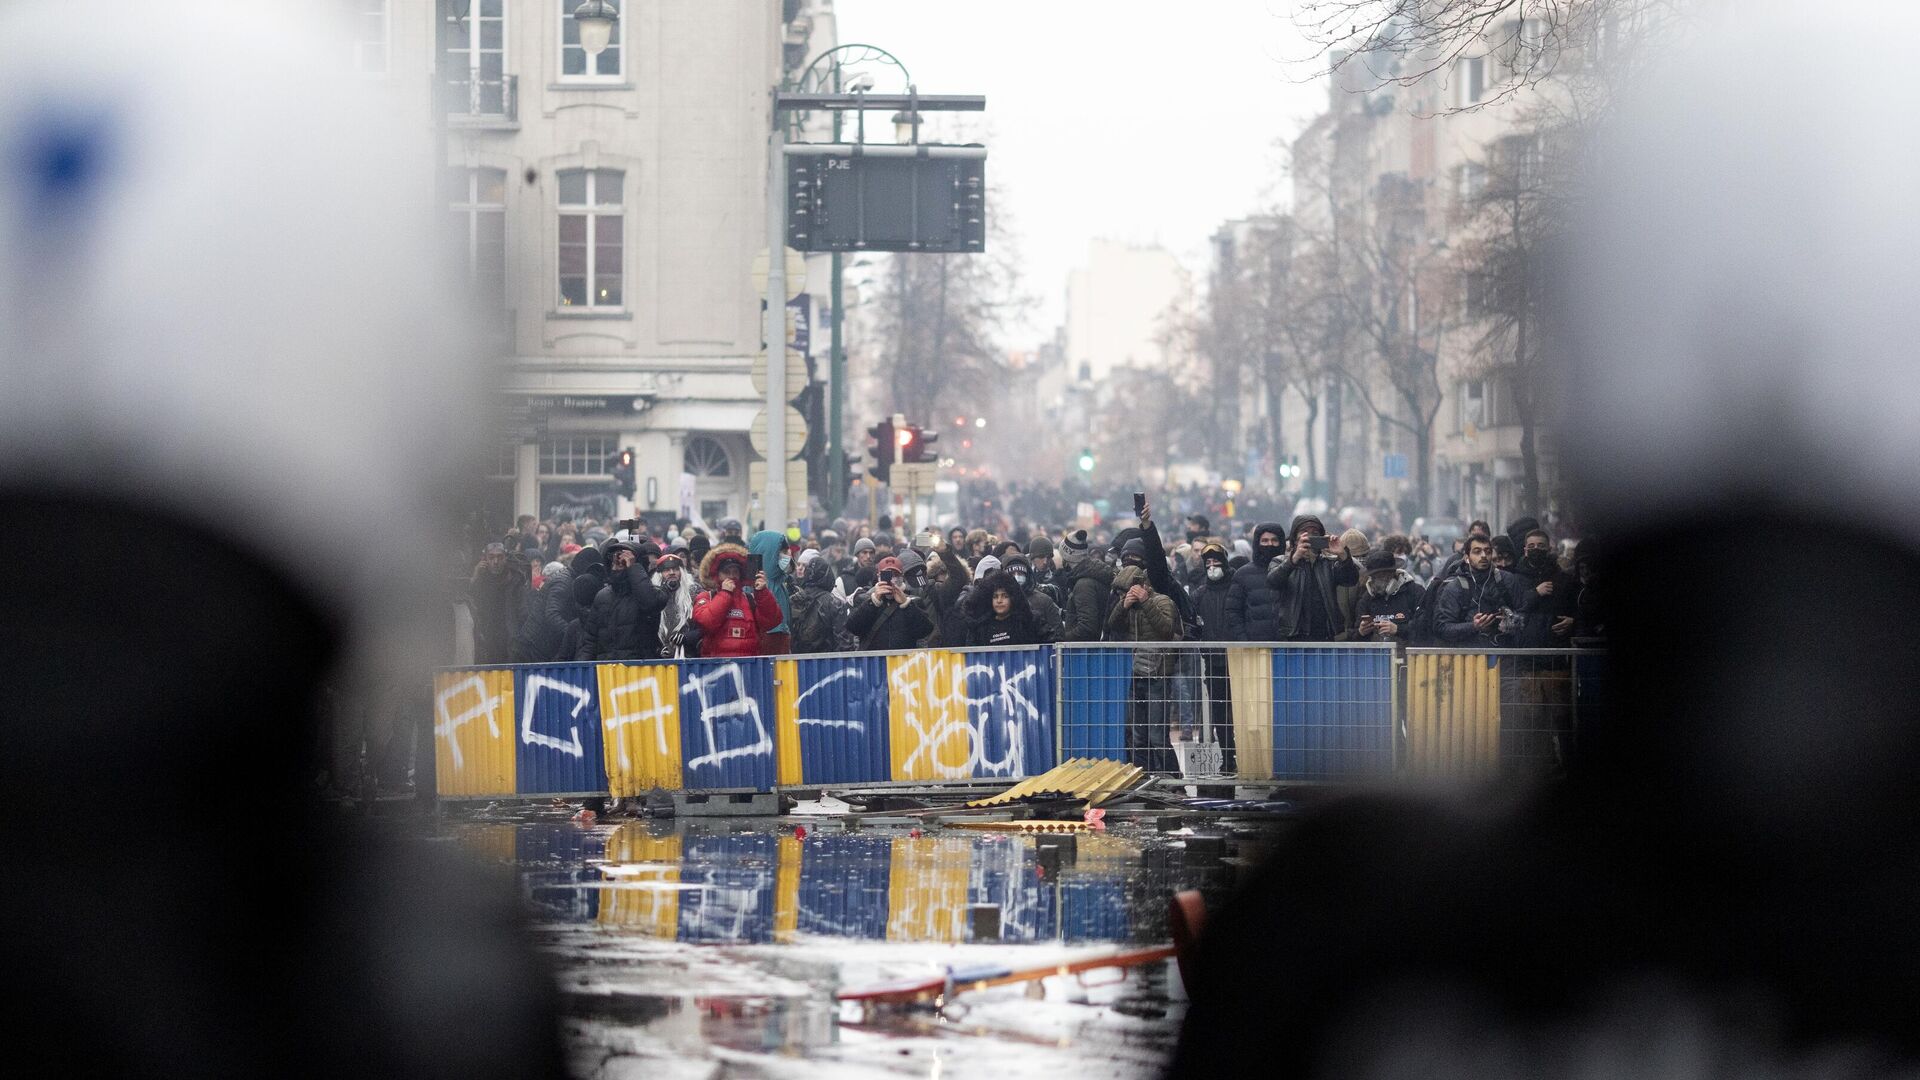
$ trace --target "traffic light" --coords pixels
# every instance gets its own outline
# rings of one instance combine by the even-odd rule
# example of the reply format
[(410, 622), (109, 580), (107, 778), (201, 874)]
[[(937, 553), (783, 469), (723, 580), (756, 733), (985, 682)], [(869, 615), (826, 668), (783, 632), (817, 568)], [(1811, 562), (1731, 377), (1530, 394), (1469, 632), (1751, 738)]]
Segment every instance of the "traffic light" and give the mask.
[(616, 490), (623, 496), (630, 499), (635, 495), (636, 489), (635, 451), (631, 448), (624, 448), (609, 456), (608, 467), (613, 479)]
[(882, 484), (889, 483), (891, 467), (897, 459), (896, 432), (890, 420), (885, 420), (869, 427), (868, 453), (872, 461), (867, 471)]
[(902, 433), (899, 441), (900, 451), (900, 462), (905, 464), (937, 463), (938, 455), (933, 446), (938, 442), (939, 434), (916, 425), (909, 425)]
[(1089, 473), (1093, 470), (1095, 463), (1095, 459), (1092, 451), (1089, 447), (1088, 449), (1083, 449), (1078, 459), (1078, 467), (1082, 472)]

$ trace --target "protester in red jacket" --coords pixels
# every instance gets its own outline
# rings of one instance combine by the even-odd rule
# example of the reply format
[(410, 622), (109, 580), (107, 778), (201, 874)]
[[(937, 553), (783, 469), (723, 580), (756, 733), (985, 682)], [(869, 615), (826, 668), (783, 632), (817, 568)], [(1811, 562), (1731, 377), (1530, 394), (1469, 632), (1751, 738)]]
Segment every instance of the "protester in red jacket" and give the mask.
[(705, 589), (695, 598), (692, 617), (701, 629), (701, 654), (703, 658), (759, 655), (762, 651), (764, 633), (780, 625), (783, 616), (763, 573), (756, 574), (750, 587), (740, 584), (747, 568), (748, 552), (739, 545), (727, 543), (714, 547), (701, 563), (700, 577)]

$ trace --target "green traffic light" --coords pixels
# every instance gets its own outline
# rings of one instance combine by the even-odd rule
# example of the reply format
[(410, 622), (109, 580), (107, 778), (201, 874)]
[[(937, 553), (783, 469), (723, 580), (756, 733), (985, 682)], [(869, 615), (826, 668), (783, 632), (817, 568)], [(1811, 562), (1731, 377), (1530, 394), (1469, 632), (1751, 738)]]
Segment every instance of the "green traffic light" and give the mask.
[(1095, 461), (1091, 452), (1084, 452), (1079, 458), (1078, 464), (1081, 471), (1086, 472), (1091, 472), (1094, 467)]

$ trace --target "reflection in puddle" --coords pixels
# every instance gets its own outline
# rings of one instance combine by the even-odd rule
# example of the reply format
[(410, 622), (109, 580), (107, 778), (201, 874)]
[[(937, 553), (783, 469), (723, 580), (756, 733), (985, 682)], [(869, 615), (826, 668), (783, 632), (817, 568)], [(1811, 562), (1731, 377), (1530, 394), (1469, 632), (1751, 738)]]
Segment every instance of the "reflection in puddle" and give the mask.
[(1196, 887), (1218, 895), (1231, 881), (1217, 847), (1203, 857), (1155, 834), (1032, 836), (932, 831), (918, 837), (903, 830), (817, 831), (798, 839), (787, 821), (756, 819), (747, 821), (645, 820), (592, 830), (556, 822), (465, 826), (456, 831), (462, 845), (486, 857), (518, 863), (529, 900), (542, 918), (563, 923), (589, 923), (687, 943), (743, 945), (791, 942), (797, 935), (896, 943), (1035, 942), (1042, 941), (1144, 943), (1166, 940), (1166, 899), (1176, 890)]
[(1048, 836), (883, 830), (814, 832), (797, 839), (789, 822), (755, 818), (751, 821), (632, 821), (609, 828), (579, 828), (563, 822), (476, 824), (456, 830), (462, 845), (492, 859), (516, 861), (530, 901), (543, 919), (597, 924), (690, 944), (775, 944), (803, 936), (885, 942), (1162, 942), (1165, 938), (1165, 902), (1176, 891), (1196, 887), (1216, 895), (1232, 880), (1216, 849), (1204, 857), (1151, 833)]

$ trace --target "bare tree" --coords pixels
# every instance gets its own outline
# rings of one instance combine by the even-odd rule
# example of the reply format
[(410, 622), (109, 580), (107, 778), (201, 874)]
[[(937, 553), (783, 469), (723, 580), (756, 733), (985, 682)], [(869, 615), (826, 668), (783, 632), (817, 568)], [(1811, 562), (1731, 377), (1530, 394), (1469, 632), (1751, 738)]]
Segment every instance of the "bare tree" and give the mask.
[(891, 410), (905, 413), (913, 422), (925, 422), (955, 406), (969, 412), (981, 411), (1004, 393), (1005, 353), (1000, 336), (1032, 300), (1022, 292), (1003, 215), (993, 215), (985, 254), (894, 254), (878, 282), (876, 330), (891, 398)]

